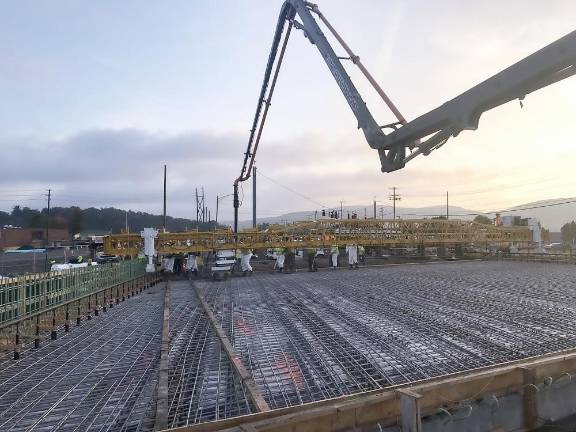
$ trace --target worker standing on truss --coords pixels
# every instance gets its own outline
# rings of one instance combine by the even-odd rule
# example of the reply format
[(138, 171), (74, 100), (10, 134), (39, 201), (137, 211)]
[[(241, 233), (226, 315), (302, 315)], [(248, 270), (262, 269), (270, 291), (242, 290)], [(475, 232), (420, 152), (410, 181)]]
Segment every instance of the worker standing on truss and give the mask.
[(339, 255), (338, 245), (333, 245), (331, 248), (331, 252), (332, 268), (335, 269), (337, 268), (338, 264), (338, 253)]
[(354, 269), (352, 268), (358, 269), (358, 247), (355, 245), (347, 245), (346, 247), (346, 251), (348, 255), (349, 265), (349, 269)]

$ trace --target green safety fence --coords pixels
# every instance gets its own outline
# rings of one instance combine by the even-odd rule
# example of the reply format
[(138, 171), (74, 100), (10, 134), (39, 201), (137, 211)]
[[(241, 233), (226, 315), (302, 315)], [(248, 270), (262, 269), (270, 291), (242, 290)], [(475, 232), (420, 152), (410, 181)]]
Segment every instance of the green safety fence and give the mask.
[(145, 275), (145, 262), (141, 260), (134, 260), (60, 271), (28, 275), (11, 278), (0, 279), (0, 324), (8, 322), (81, 297)]

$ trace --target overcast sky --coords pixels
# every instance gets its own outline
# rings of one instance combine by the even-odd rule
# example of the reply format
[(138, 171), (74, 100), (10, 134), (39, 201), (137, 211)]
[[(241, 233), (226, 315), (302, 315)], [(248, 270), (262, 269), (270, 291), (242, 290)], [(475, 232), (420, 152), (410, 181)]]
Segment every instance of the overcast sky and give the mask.
[[(168, 164), (168, 213), (179, 217), (195, 217), (194, 188), (203, 186), (210, 206), (215, 207), (215, 196), (230, 193), (241, 164), (281, 1), (195, 0), (146, 1), (138, 0), (0, 0), (0, 96), (0, 209), (8, 210), (15, 204), (41, 207), (43, 189), (54, 189), (54, 205), (109, 206), (160, 213), (162, 208), (162, 165)], [(532, 201), (576, 195), (576, 77), (528, 96), (522, 109), (517, 100), (483, 115), (477, 132), (464, 132), (427, 158), (419, 157), (398, 173), (381, 174), (377, 153), (368, 147), (345, 100), (315, 47), (296, 30), (291, 38), (256, 163), (262, 174), (329, 207), (342, 200), (351, 205), (369, 204), (374, 197), (386, 201), (391, 186), (399, 186), (405, 207), (418, 207), (443, 203), (446, 190), (451, 192), (451, 204), (478, 210), (492, 210)], [(576, 28), (576, 10), (573, 0), (514, 0), (504, 1), (418, 0), (319, 0), (320, 7), (409, 120), (427, 111)], [(259, 215), (270, 216), (296, 210), (314, 210), (317, 205), (263, 177), (259, 178)], [(395, 120), (350, 63), (346, 66), (380, 125)], [(246, 183), (241, 218), (249, 219), (251, 212), (251, 185)], [(221, 218), (231, 218), (231, 200), (223, 201)]]

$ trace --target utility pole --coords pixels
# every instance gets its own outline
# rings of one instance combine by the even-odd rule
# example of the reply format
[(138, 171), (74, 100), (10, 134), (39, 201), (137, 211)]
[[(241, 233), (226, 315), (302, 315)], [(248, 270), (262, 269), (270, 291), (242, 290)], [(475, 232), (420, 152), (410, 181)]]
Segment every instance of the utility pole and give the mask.
[(373, 205), (373, 218), (375, 219), (377, 218), (376, 211), (376, 200), (374, 196)]
[(198, 194), (198, 190), (199, 189), (195, 188), (195, 192), (196, 208), (196, 220), (198, 226), (199, 220), (199, 209)]
[(237, 179), (234, 183), (233, 192), (233, 197), (234, 219), (234, 228), (233, 226), (235, 236), (235, 240), (237, 240), (238, 226), (238, 211), (240, 203), (239, 201), (238, 188), (238, 181)]
[(446, 195), (446, 220), (450, 219), (449, 218), (449, 194), (447, 190)]
[(45, 249), (45, 262), (44, 271), (47, 272), (48, 270), (48, 256), (49, 234), (49, 223), (50, 215), (51, 193), (51, 189), (48, 189), (47, 202), (47, 216), (46, 218), (45, 237), (44, 245)]
[(380, 207), (379, 212), (380, 210), (380, 215), (381, 219), (384, 219), (384, 208), (382, 207)]
[(202, 222), (205, 223), (206, 221), (206, 214), (205, 197), (204, 189), (202, 186)]
[(163, 231), (166, 232), (166, 177), (167, 167), (168, 166), (164, 165), (164, 176), (163, 195)]
[(207, 208), (205, 204), (205, 196), (204, 189), (202, 186), (202, 191), (200, 195), (198, 192), (198, 188), (195, 188), (196, 211), (196, 220), (198, 226), (200, 222), (205, 223), (208, 215), (207, 212)]
[(400, 195), (396, 193), (397, 187), (393, 187), (388, 189), (392, 189), (393, 191), (392, 195), (389, 195), (389, 200), (392, 200), (393, 202), (393, 219), (396, 219), (396, 201), (400, 201), (401, 200), (401, 196)]
[(232, 194), (226, 194), (228, 195), (218, 196), (217, 195), (216, 204), (216, 215), (215, 220), (216, 226), (218, 222), (219, 206), (219, 202), (223, 199), (227, 197), (234, 195)]
[(253, 177), (253, 203), (252, 201), (253, 207), (253, 222), (252, 220), (254, 230), (257, 226), (256, 217), (257, 219), (256, 212), (256, 179), (257, 169), (255, 165), (253, 167), (252, 179)]

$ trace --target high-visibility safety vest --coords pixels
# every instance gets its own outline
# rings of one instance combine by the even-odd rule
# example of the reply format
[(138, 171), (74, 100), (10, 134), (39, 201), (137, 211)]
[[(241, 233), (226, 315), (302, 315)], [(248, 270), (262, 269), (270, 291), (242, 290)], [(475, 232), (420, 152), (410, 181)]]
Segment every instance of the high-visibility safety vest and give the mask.
[(365, 253), (365, 248), (362, 246), (358, 246), (358, 251), (360, 255), (364, 255)]
[(335, 245), (331, 247), (331, 254), (338, 254), (339, 250), (338, 251), (338, 247), (339, 246)]

